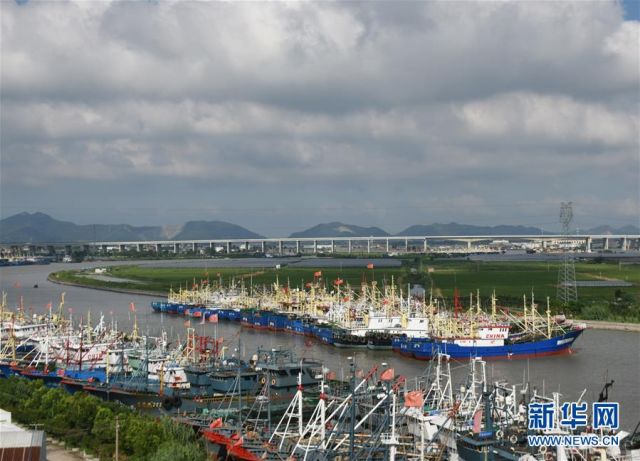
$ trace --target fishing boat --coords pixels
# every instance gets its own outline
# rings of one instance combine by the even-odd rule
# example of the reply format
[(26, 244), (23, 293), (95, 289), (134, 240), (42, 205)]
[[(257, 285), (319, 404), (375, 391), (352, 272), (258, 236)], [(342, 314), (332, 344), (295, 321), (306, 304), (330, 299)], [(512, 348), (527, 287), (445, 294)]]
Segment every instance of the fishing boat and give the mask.
[(481, 311), (479, 305), (462, 321), (454, 317), (435, 319), (440, 322), (435, 324), (433, 332), (429, 337), (410, 337), (405, 334), (395, 337), (392, 342), (393, 350), (405, 356), (423, 360), (431, 360), (438, 354), (446, 354), (455, 359), (470, 359), (478, 356), (487, 359), (514, 359), (529, 358), (569, 353), (574, 343), (586, 328), (586, 324), (574, 324), (562, 316), (552, 317), (548, 297), (547, 302), (546, 316), (539, 316), (533, 297), (529, 310), (527, 306), (526, 299), (522, 318), (510, 317), (508, 322), (499, 322), (496, 312), (496, 299), (492, 296), (492, 313), (488, 316)]

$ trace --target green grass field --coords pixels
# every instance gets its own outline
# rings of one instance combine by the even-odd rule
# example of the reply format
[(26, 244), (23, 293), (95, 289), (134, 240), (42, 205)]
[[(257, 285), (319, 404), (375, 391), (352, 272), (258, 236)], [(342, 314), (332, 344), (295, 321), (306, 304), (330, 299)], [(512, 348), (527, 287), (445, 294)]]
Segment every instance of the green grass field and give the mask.
[[(483, 305), (488, 305), (490, 296), (494, 289), (501, 305), (521, 307), (523, 294), (529, 296), (534, 291), (538, 303), (543, 304), (548, 295), (555, 310), (560, 310), (555, 300), (559, 264), (555, 262), (482, 262), (415, 259), (404, 259), (402, 267), (369, 269), (332, 267), (319, 269), (284, 266), (280, 269), (269, 268), (152, 268), (141, 266), (117, 266), (109, 269), (109, 276), (131, 280), (131, 282), (108, 282), (88, 278), (76, 272), (66, 271), (51, 275), (59, 280), (99, 287), (145, 290), (166, 293), (170, 288), (189, 287), (203, 279), (217, 280), (221, 277), (225, 284), (233, 280), (244, 280), (245, 286), (271, 284), (278, 278), (281, 285), (302, 286), (313, 279), (315, 270), (322, 270), (322, 278), (328, 286), (338, 277), (355, 288), (363, 281), (375, 279), (380, 285), (392, 279), (405, 290), (408, 283), (419, 283), (436, 296), (445, 297), (450, 304), (456, 287), (466, 305), (470, 293), (480, 289)], [(632, 287), (580, 287), (578, 302), (562, 309), (576, 316), (589, 319), (640, 322), (640, 264), (600, 263), (583, 263), (576, 263), (576, 280), (620, 280), (632, 283)]]

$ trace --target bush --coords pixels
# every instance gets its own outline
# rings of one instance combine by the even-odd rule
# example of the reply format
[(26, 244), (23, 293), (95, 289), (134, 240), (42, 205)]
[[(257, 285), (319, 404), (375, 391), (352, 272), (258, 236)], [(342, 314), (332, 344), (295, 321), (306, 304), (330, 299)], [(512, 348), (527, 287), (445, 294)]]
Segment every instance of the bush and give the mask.
[(608, 308), (601, 304), (592, 304), (583, 308), (582, 313), (582, 318), (590, 320), (605, 320), (609, 318), (609, 313)]
[(40, 381), (30, 381), (16, 376), (4, 379), (0, 379), (0, 407), (11, 412), (16, 421), (25, 424), (43, 424), (46, 432), (62, 439), (72, 446), (81, 448), (98, 455), (102, 458), (109, 459), (113, 458), (115, 447), (115, 418), (118, 417), (120, 422), (120, 453), (122, 459), (137, 460), (154, 460), (163, 459), (175, 461), (186, 460), (203, 461), (207, 458), (203, 442), (199, 440), (194, 432), (166, 417), (156, 418), (138, 413), (121, 404), (103, 401), (98, 398), (82, 392), (71, 395), (58, 388), (48, 388)]

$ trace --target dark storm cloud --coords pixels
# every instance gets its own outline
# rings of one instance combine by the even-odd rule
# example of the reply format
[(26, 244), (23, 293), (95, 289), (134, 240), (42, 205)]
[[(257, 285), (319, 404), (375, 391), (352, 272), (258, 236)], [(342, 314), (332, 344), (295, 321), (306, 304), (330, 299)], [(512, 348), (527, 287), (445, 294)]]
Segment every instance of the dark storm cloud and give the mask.
[[(200, 194), (226, 202), (225, 212), (240, 223), (243, 210), (277, 207), (308, 210), (305, 221), (347, 219), (397, 230), (404, 225), (437, 220), (480, 221), (488, 219), (535, 224), (543, 213), (555, 217), (559, 200), (573, 199), (587, 210), (606, 204), (612, 223), (638, 220), (638, 159), (639, 23), (624, 20), (618, 2), (513, 2), (350, 2), (346, 3), (52, 2), (2, 5), (2, 106), (0, 110), (3, 216), (26, 208), (57, 208), (49, 199), (68, 199), (79, 177), (99, 183), (101, 192), (84, 191), (87, 201), (103, 207), (107, 216), (164, 222), (184, 219), (174, 212), (167, 217), (126, 212), (137, 207), (154, 208), (153, 202), (183, 204), (185, 217), (198, 218), (201, 211), (190, 204)], [(295, 213), (277, 212), (241, 221), (262, 233), (300, 224)], [(125, 209), (117, 212), (103, 193), (112, 185)], [(175, 185), (170, 190), (156, 187), (148, 198), (136, 188), (158, 183)], [(535, 204), (540, 210), (528, 214), (531, 207), (505, 206), (507, 202)], [(87, 216), (86, 208), (77, 207), (78, 220)]]

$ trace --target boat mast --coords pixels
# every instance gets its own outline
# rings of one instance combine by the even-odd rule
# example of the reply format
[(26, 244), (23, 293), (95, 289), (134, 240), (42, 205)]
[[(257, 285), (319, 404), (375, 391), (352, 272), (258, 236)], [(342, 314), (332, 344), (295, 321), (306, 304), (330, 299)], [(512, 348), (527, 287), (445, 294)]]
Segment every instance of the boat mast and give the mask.
[(350, 365), (351, 377), (351, 394), (350, 411), (349, 434), (349, 459), (355, 459), (354, 455), (355, 431), (355, 425), (356, 411), (355, 398), (356, 386), (355, 382), (356, 378), (355, 373), (356, 370), (355, 365), (355, 361), (353, 357), (347, 357), (351, 361)]

